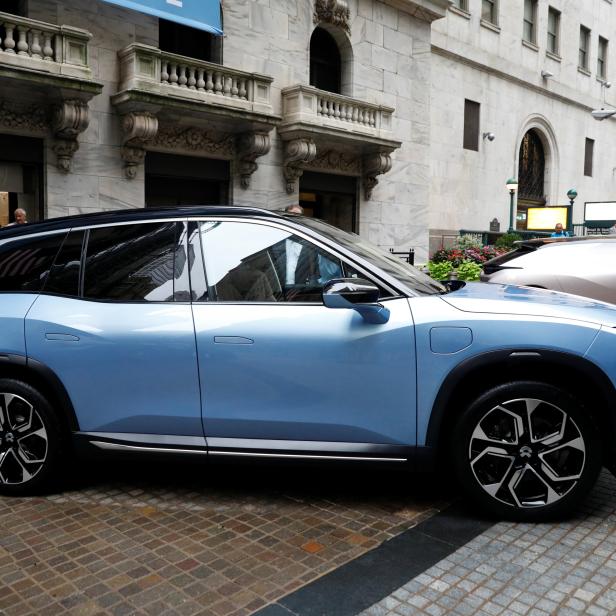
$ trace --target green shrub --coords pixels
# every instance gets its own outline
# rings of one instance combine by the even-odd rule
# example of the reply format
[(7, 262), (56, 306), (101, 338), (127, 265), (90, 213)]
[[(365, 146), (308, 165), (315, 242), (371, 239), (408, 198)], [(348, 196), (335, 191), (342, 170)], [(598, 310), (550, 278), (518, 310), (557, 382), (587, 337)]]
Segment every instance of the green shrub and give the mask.
[(522, 240), (522, 236), (516, 233), (506, 233), (498, 238), (495, 244), (496, 247), (501, 248), (506, 248), (510, 249), (513, 247), (513, 243), (516, 241)]
[(453, 269), (453, 265), (450, 261), (437, 262), (429, 261), (427, 265), (428, 265), (429, 272), (431, 277), (436, 280), (444, 280), (448, 279)]
[(472, 261), (465, 261), (459, 265), (457, 269), (458, 279), (465, 281), (478, 281), (480, 278), (481, 269), (481, 265), (478, 264)]
[(458, 237), (456, 241), (456, 247), (461, 250), (477, 248), (481, 249), (482, 245), (481, 238), (474, 235), (469, 234)]

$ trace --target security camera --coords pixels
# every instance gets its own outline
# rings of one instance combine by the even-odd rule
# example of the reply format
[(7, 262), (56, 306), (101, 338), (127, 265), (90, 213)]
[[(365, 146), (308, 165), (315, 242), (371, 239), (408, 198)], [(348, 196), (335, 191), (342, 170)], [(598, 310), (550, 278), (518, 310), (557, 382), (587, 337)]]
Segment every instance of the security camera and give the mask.
[(616, 109), (605, 109), (601, 108), (603, 109), (594, 110), (590, 113), (595, 120), (601, 121), (614, 115), (616, 115)]
[(495, 139), (495, 134), (491, 132), (487, 132), (483, 133), (483, 139), (487, 139), (486, 138), (490, 141), (494, 141)]
[(603, 82), (603, 87), (608, 89), (611, 88), (612, 84), (610, 83), (612, 82), (607, 81)]

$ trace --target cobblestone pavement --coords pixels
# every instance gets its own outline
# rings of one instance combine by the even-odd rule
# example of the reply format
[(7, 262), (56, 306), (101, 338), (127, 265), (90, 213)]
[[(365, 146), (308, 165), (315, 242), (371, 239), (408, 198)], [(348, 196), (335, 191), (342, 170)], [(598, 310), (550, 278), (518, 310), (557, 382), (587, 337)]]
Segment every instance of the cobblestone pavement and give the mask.
[(83, 470), (75, 488), (59, 494), (33, 498), (0, 498), (0, 613), (6, 616), (72, 614), (87, 616), (103, 614), (170, 614), (238, 615), (250, 613), (352, 559), (420, 522), (446, 505), (429, 479), (388, 472), (343, 471), (240, 467), (210, 467), (175, 465)]
[(616, 615), (616, 479), (604, 470), (593, 493), (575, 517), (563, 523), (545, 524), (498, 523), (432, 567), (416, 577), (385, 599), (363, 612), (361, 616), (442, 615), (514, 616), (528, 614), (535, 616), (576, 616), (582, 614), (593, 616)]

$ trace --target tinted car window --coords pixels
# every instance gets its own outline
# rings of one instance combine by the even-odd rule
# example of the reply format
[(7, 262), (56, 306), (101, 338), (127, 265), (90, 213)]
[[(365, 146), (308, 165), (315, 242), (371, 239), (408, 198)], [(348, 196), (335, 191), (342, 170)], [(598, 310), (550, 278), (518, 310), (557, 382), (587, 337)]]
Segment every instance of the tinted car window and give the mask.
[[(184, 223), (167, 222), (165, 223), (150, 223), (114, 226), (90, 230), (86, 251), (84, 281), (84, 297), (94, 299), (125, 301), (174, 301), (175, 284), (178, 280), (178, 296), (187, 293), (187, 267), (185, 243)], [(180, 301), (186, 301), (186, 296), (176, 298)]]
[(203, 222), (200, 227), (209, 297), (218, 301), (293, 302), (322, 302), (322, 287), (327, 281), (344, 275), (342, 263), (339, 259), (291, 232), (269, 226), (236, 222)]
[(346, 248), (367, 261), (377, 266), (382, 270), (399, 281), (419, 295), (446, 293), (447, 288), (412, 266), (404, 262), (397, 257), (374, 245), (357, 235), (332, 226), (319, 219), (294, 216), (293, 221), (302, 224), (315, 230)]
[(76, 231), (68, 234), (63, 243), (56, 257), (44, 287), (44, 293), (54, 293), (69, 296), (79, 296), (80, 267), (83, 239), (86, 231)]
[(48, 274), (50, 268), (66, 234), (65, 230), (61, 233), (50, 235), (39, 238), (30, 238), (25, 240), (9, 241), (0, 246), (0, 291), (7, 292), (37, 292), (41, 290)]

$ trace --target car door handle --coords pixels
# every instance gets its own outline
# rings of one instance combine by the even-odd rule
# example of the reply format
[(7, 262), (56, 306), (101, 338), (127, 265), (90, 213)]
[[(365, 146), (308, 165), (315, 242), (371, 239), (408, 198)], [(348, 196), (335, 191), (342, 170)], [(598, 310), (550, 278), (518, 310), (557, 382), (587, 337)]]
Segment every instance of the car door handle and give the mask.
[(226, 344), (245, 345), (249, 345), (254, 344), (254, 340), (246, 337), (238, 336), (215, 336), (213, 341), (217, 344)]
[(61, 341), (76, 342), (80, 340), (79, 337), (71, 334), (59, 333), (46, 333), (45, 336), (46, 339), (52, 341)]

